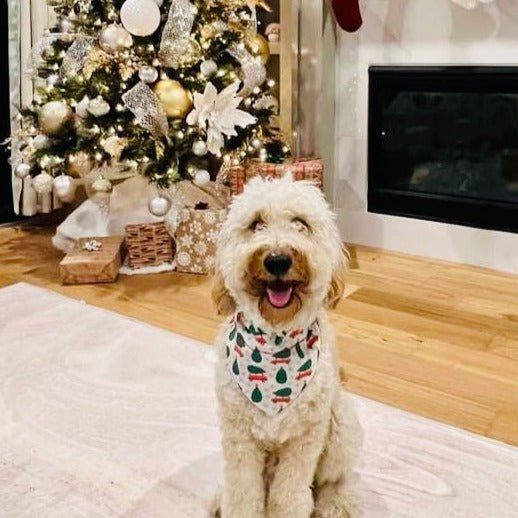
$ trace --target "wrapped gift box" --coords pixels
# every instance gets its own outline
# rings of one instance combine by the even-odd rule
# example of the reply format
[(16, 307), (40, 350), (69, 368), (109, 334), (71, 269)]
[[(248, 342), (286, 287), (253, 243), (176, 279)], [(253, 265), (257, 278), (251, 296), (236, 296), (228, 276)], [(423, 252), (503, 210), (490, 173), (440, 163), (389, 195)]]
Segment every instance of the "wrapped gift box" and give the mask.
[(63, 284), (109, 283), (116, 280), (121, 266), (124, 237), (120, 236), (114, 236), (110, 237), (101, 237), (83, 238), (79, 239), (73, 249), (64, 257), (59, 266), (61, 279)]
[(231, 188), (233, 194), (238, 194), (242, 192), (245, 184), (252, 178), (259, 175), (265, 178), (278, 178), (283, 176), (290, 171), (296, 181), (303, 180), (313, 181), (319, 188), (323, 188), (323, 165), (321, 159), (300, 159), (294, 162), (278, 164), (258, 162), (253, 162), (246, 168), (243, 166), (236, 166), (231, 169)]
[(136, 269), (151, 266), (158, 266), (167, 263), (172, 263), (174, 256), (174, 243), (163, 222), (157, 222), (155, 223), (133, 224), (125, 226), (125, 241), (128, 252), (128, 260), (130, 267)]
[(204, 206), (196, 208), (183, 208), (180, 215), (180, 221), (176, 233), (176, 240), (177, 252), (176, 257), (177, 271), (185, 273), (208, 274), (213, 270), (215, 260), (216, 246), (216, 242), (223, 222), (226, 216), (226, 210), (216, 210)]

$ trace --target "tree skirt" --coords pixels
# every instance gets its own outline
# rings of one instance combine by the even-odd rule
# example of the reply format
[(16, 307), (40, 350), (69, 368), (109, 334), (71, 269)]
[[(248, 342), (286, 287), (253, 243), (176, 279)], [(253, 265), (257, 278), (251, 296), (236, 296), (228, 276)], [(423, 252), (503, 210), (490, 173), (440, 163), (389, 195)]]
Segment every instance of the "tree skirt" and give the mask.
[[(221, 480), (222, 460), (213, 386), (213, 349), (197, 342), (26, 284), (0, 289), (0, 516), (19, 517), (112, 517), (195, 518), (207, 516), (211, 501)], [(360, 397), (350, 396), (364, 428), (364, 444), (354, 483), (362, 502), (363, 517), (430, 518), (476, 517), (515, 518), (518, 507), (518, 450)]]

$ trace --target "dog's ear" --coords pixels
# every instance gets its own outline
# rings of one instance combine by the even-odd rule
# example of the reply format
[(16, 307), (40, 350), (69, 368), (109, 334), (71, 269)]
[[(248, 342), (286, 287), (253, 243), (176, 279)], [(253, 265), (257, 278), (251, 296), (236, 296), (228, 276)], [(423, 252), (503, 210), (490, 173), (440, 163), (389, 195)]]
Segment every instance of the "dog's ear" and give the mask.
[(345, 289), (345, 280), (349, 265), (349, 254), (347, 250), (344, 246), (340, 254), (340, 259), (333, 272), (329, 290), (326, 299), (326, 306), (330, 309), (334, 309), (338, 304), (343, 296)]
[(233, 314), (237, 308), (234, 300), (226, 287), (222, 272), (217, 267), (215, 274), (212, 292), (212, 298), (219, 315), (227, 316)]

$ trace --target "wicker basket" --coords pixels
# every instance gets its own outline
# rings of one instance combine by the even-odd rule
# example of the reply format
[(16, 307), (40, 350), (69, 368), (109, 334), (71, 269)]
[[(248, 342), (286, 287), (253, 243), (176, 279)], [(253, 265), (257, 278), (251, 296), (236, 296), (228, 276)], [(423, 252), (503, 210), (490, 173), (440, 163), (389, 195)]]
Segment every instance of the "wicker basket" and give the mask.
[(128, 260), (131, 267), (136, 269), (148, 266), (158, 266), (164, 263), (172, 262), (174, 255), (174, 244), (163, 222), (156, 223), (134, 224), (126, 226), (125, 230), (126, 232), (125, 240), (128, 253)]

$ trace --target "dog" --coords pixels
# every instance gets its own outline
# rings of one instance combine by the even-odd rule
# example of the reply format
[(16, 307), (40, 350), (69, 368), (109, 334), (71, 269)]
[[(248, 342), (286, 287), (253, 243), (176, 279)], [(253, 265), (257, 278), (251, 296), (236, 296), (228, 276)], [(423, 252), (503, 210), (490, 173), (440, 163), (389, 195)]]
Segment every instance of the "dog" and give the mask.
[(242, 193), (234, 198), (218, 240), (213, 298), (219, 313), (230, 317), (217, 338), (216, 390), (221, 422), (225, 470), (219, 513), (222, 518), (345, 518), (351, 516), (354, 508), (347, 486), (356, 446), (359, 441), (358, 425), (341, 389), (334, 335), (326, 316), (326, 309), (335, 307), (344, 293), (348, 256), (344, 250), (333, 214), (320, 190), (308, 181), (294, 181), (290, 176), (268, 181), (259, 177), (251, 180)]

